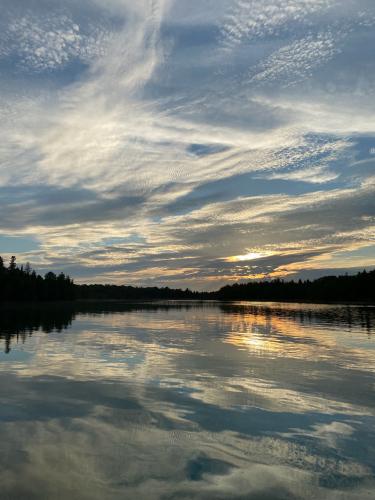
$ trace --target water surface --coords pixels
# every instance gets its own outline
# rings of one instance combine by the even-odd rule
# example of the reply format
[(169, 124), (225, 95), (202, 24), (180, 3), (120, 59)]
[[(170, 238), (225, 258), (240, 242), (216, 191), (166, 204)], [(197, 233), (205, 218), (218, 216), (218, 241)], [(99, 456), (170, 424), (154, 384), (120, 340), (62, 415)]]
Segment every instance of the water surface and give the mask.
[(0, 357), (0, 451), (1, 499), (53, 500), (182, 499), (249, 499), (258, 500), (307, 499), (358, 500), (375, 498), (375, 308), (354, 306), (235, 303), (155, 303), (149, 304), (91, 303), (87, 304), (10, 307), (1, 309), (0, 334), (3, 347)]

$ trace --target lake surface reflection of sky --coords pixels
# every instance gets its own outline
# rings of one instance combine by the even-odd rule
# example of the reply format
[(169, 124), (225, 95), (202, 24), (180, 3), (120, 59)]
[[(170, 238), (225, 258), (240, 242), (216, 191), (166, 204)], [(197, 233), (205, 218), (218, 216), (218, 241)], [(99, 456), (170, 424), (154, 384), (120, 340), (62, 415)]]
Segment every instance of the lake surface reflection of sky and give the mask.
[(201, 499), (271, 500), (292, 499), (360, 500), (375, 498), (375, 307), (318, 305), (234, 303), (154, 303), (150, 304), (90, 303), (59, 306), (31, 306), (3, 308), (0, 321), (0, 336), (3, 346), (0, 356), (0, 454), (1, 498), (14, 500)]

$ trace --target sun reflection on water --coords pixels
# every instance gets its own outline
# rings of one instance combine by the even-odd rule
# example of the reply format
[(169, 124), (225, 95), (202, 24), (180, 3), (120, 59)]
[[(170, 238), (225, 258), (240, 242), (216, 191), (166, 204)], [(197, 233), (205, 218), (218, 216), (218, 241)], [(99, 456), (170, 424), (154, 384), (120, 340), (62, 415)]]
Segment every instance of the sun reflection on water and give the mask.
[(215, 499), (259, 498), (277, 500), (326, 498), (330, 500), (362, 500), (374, 486), (375, 451), (371, 445), (375, 426), (374, 382), (375, 348), (369, 325), (373, 325), (373, 310), (351, 309), (334, 306), (318, 306), (270, 304), (213, 304), (99, 306), (95, 312), (76, 311), (55, 324), (65, 324), (67, 329), (51, 327), (52, 322), (42, 322), (39, 312), (31, 330), (17, 323), (17, 335), (3, 332), (8, 351), (0, 356), (0, 396), (5, 404), (0, 407), (0, 417), (4, 423), (0, 431), (0, 458), (2, 486), (9, 498), (22, 498), (17, 477), (38, 490), (32, 498), (73, 498), (88, 500), (133, 498), (164, 499), (170, 498)]

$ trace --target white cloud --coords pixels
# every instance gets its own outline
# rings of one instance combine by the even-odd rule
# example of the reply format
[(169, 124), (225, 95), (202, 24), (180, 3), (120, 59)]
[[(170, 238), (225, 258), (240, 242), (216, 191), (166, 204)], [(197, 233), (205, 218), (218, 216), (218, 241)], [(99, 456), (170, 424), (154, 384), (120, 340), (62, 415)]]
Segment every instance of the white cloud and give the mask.
[(333, 56), (339, 52), (337, 45), (338, 33), (327, 32), (316, 35), (310, 35), (283, 47), (274, 53), (261, 63), (258, 69), (253, 72), (255, 73), (250, 80), (251, 83), (265, 82), (278, 82), (279, 85), (294, 85), (313, 75), (313, 70), (330, 60)]
[(291, 180), (300, 181), (319, 184), (328, 182), (334, 180), (338, 178), (338, 174), (331, 171), (325, 166), (314, 166), (312, 167), (304, 168), (296, 170), (287, 171), (275, 172), (269, 175), (265, 175), (264, 178), (269, 179), (274, 179)]
[(319, 13), (323, 13), (336, 4), (336, 0), (258, 0), (252, 1), (236, 0), (229, 13), (222, 27), (223, 43), (224, 47), (231, 50), (244, 41), (278, 34), (282, 28), (291, 23), (295, 25), (298, 23), (304, 23), (309, 25), (309, 16)]
[(109, 33), (99, 26), (95, 27), (90, 27), (88, 31), (82, 32), (81, 28), (73, 19), (66, 15), (47, 14), (42, 18), (27, 12), (23, 17), (13, 19), (7, 30), (0, 38), (0, 56), (15, 57), (19, 59), (18, 65), (33, 71), (40, 71), (51, 70), (62, 67), (74, 59), (78, 59), (85, 63), (90, 62), (106, 53), (108, 43)]

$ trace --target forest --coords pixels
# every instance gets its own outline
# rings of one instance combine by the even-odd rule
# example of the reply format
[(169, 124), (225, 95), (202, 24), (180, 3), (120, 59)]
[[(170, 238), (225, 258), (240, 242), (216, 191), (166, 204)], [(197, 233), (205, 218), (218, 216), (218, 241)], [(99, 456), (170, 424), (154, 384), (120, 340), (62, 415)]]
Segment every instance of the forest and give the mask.
[(75, 286), (72, 279), (63, 273), (57, 275), (53, 272), (49, 272), (43, 277), (32, 270), (29, 264), (17, 266), (16, 261), (16, 257), (12, 256), (8, 266), (6, 266), (2, 257), (0, 257), (0, 301), (48, 301), (73, 300), (75, 297)]
[(48, 301), (97, 300), (125, 300), (129, 301), (146, 300), (208, 300), (231, 301), (247, 300), (258, 301), (349, 302), (375, 303), (375, 270), (361, 272), (355, 275), (328, 276), (312, 280), (285, 280), (277, 279), (273, 280), (251, 281), (244, 283), (237, 283), (225, 286), (217, 291), (209, 292), (202, 292), (164, 287), (136, 287), (123, 285), (81, 284), (75, 284), (71, 278), (63, 273), (57, 274), (49, 272), (43, 277), (32, 270), (29, 264), (18, 266), (14, 255), (7, 266), (0, 256), (0, 301)]
[(349, 302), (364, 302), (375, 303), (375, 270), (368, 272), (364, 271), (355, 275), (327, 276), (310, 281), (311, 280), (286, 281), (278, 279), (274, 280), (252, 281), (246, 283), (229, 285), (222, 288), (213, 294), (219, 300), (246, 300), (269, 301), (289, 301), (336, 302), (340, 301)]

